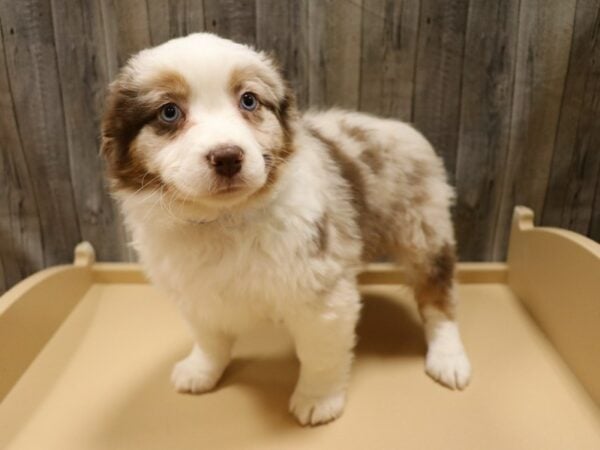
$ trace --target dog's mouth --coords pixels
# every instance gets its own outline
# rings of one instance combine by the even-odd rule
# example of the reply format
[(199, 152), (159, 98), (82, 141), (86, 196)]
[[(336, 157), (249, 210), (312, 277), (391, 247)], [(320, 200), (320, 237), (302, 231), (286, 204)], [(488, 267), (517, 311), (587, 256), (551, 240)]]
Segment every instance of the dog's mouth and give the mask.
[(249, 186), (241, 179), (233, 179), (231, 180), (220, 180), (216, 185), (212, 187), (208, 193), (209, 196), (221, 197), (236, 195), (248, 190)]
[(219, 201), (224, 201), (237, 196), (248, 190), (248, 186), (244, 183), (240, 182), (231, 182), (226, 184), (222, 184), (213, 187), (208, 191), (203, 194), (192, 194), (180, 189), (174, 185), (169, 185), (165, 191), (170, 193), (177, 201), (183, 205), (193, 205), (200, 206), (212, 198), (213, 199)]
[(240, 183), (236, 184), (234, 184), (225, 186), (221, 186), (215, 189), (210, 193), (213, 195), (223, 195), (237, 193), (243, 190), (246, 186)]
[(172, 184), (166, 189), (179, 204), (183, 207), (188, 207), (193, 209), (206, 207), (213, 208), (229, 207), (234, 204), (242, 202), (256, 191), (257, 187), (247, 180), (241, 177), (234, 177), (230, 179), (213, 179), (211, 183), (203, 190), (199, 190), (192, 186), (179, 186)]

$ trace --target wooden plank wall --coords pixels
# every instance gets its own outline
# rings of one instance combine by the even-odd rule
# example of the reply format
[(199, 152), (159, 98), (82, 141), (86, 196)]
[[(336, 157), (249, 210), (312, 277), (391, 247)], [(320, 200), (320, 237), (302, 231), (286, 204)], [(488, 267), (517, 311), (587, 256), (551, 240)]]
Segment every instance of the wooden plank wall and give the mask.
[(181, 35), (205, 29), (274, 52), (297, 93), (300, 107), (342, 106), (414, 122), (434, 144), (444, 159), (458, 196), (455, 214), (460, 256), (462, 260), (499, 260), (504, 259), (512, 207), (518, 203), (533, 207), (541, 224), (567, 227), (600, 241), (600, 0), (314, 0), (29, 0), (0, 0), (0, 292), (41, 267), (70, 261), (73, 247), (82, 239), (91, 240), (101, 260), (129, 260), (135, 257), (127, 247), (127, 235), (104, 187), (98, 149), (98, 127), (106, 85), (133, 52)]

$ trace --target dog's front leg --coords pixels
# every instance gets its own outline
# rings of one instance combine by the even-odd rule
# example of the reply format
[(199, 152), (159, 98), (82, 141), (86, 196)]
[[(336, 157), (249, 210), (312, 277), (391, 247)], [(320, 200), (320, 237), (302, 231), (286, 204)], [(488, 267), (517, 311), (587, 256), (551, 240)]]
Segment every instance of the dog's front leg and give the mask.
[(175, 388), (179, 392), (183, 392), (197, 394), (209, 391), (216, 385), (228, 364), (231, 356), (232, 338), (219, 331), (212, 329), (208, 326), (194, 323), (192, 326), (195, 339), (194, 345), (189, 355), (174, 366), (171, 378)]
[(290, 410), (302, 425), (316, 425), (334, 420), (342, 414), (345, 403), (346, 391), (349, 379), (355, 341), (355, 329), (360, 307), (360, 297), (354, 281), (343, 280), (316, 305), (308, 304), (300, 311), (296, 311), (286, 321), (295, 342), (296, 352), (301, 364), (299, 379), (290, 401)]

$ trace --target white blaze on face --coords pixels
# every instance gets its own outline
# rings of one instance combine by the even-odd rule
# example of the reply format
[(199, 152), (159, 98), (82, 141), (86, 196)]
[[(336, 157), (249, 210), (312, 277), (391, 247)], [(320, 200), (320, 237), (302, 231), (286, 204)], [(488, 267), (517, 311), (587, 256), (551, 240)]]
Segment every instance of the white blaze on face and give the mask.
[[(226, 184), (238, 186), (248, 195), (259, 188), (265, 183), (267, 174), (260, 146), (251, 128), (238, 111), (230, 95), (224, 89), (223, 98), (228, 101), (218, 105), (206, 103), (198, 96), (193, 99), (187, 112), (187, 123), (184, 131), (164, 144), (158, 151), (154, 152), (151, 164), (161, 173), (164, 181), (176, 187), (182, 194), (192, 197), (211, 197), (218, 188)], [(240, 173), (234, 179), (224, 180), (215, 172), (208, 159), (208, 155), (211, 150), (225, 145), (238, 146), (244, 154)]]
[[(269, 60), (247, 47), (206, 34), (198, 34), (171, 41), (161, 46), (141, 52), (129, 64), (136, 83), (151, 91), (156, 80), (161, 78), (162, 73), (174, 73), (185, 82), (187, 94), (184, 101), (174, 102), (182, 113), (182, 118), (176, 129), (159, 130), (151, 123), (145, 125), (135, 137), (135, 148), (149, 172), (158, 174), (163, 182), (183, 200), (191, 200), (209, 204), (239, 202), (261, 189), (267, 182), (271, 168), (267, 162), (275, 159), (284, 144), (284, 133), (278, 109), (283, 100), (287, 100), (283, 82)], [(226, 146), (239, 148), (243, 154), (240, 171), (230, 178), (219, 175), (209, 160), (209, 152)], [(258, 98), (258, 108), (252, 112), (240, 107), (240, 98), (248, 91)]]

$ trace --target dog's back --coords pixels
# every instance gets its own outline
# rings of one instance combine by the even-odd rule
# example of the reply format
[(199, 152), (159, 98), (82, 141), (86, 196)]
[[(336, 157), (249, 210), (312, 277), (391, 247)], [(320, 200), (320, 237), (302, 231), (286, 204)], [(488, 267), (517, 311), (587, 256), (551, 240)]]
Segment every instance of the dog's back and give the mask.
[[(363, 258), (367, 261), (391, 252), (399, 254), (405, 246), (413, 246), (412, 241), (439, 239), (438, 245), (453, 244), (453, 231), (446, 215), (453, 198), (453, 191), (447, 183), (443, 164), (427, 140), (410, 125), (396, 120), (379, 118), (365, 114), (334, 109), (322, 112), (308, 112), (303, 117), (303, 124), (310, 135), (319, 142), (324, 151), (323, 159), (332, 173), (342, 178), (347, 185), (364, 243)], [(437, 223), (437, 230), (428, 234), (421, 226), (430, 223)], [(413, 229), (418, 234), (407, 236), (406, 231)]]

